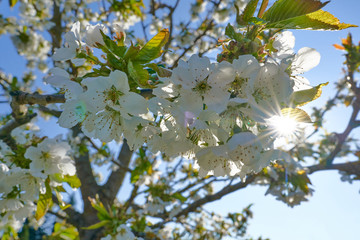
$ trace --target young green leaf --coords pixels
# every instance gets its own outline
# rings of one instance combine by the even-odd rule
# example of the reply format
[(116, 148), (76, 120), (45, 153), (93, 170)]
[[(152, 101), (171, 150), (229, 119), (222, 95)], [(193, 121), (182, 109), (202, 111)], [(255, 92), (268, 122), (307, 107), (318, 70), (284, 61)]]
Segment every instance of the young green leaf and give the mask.
[(340, 30), (345, 29), (351, 27), (358, 27), (352, 24), (341, 23), (338, 19), (328, 12), (322, 10), (318, 10), (318, 11), (308, 14), (277, 22), (270, 23), (265, 27), (270, 28), (293, 29), (299, 29), (322, 30)]
[(281, 112), (282, 116), (290, 118), (296, 120), (297, 122), (306, 123), (312, 123), (312, 121), (310, 117), (304, 110), (297, 108), (285, 108), (281, 110)]
[(83, 227), (83, 229), (90, 230), (100, 228), (106, 225), (111, 224), (111, 221), (109, 220), (104, 220), (102, 221), (101, 221), (88, 227)]
[(268, 5), (269, 0), (262, 0), (262, 2), (257, 16), (258, 18), (262, 18), (265, 11)]
[(163, 77), (169, 77), (173, 74), (172, 73), (171, 71), (167, 69), (157, 65), (158, 64), (152, 63), (148, 63), (150, 64), (146, 64), (145, 66), (150, 68), (155, 71), (158, 75), (158, 76)]
[(9, 4), (11, 8), (15, 6), (18, 1), (19, 0), (9, 0)]
[(292, 94), (291, 101), (295, 106), (302, 106), (320, 97), (322, 92), (322, 87), (327, 85), (329, 83), (327, 82), (325, 83), (319, 84), (319, 85), (310, 89), (303, 90), (295, 92)]
[(243, 39), (243, 37), (241, 33), (237, 33), (232, 25), (230, 25), (230, 22), (225, 29), (225, 34), (232, 39), (233, 39), (239, 42)]
[(314, 12), (320, 9), (326, 5), (330, 1), (323, 3), (317, 0), (278, 0), (263, 14), (263, 19), (272, 23), (300, 16)]
[(254, 14), (259, 0), (251, 0), (246, 6), (244, 10), (244, 11), (241, 16), (243, 21), (245, 22), (249, 22), (249, 21), (253, 16)]
[(73, 188), (77, 188), (81, 187), (81, 183), (79, 178), (75, 175), (73, 176), (65, 175), (63, 179), (65, 183), (66, 182)]
[(148, 42), (145, 45), (139, 52), (135, 57), (134, 60), (140, 63), (147, 63), (157, 58), (161, 55), (162, 51), (161, 50), (168, 40), (169, 36), (169, 32), (168, 29), (163, 29)]
[(144, 69), (142, 65), (141, 65), (137, 62), (133, 62), (130, 60), (129, 59), (128, 66), (128, 72), (130, 76), (138, 85), (139, 86), (145, 88), (151, 88), (151, 87), (148, 83), (149, 75), (148, 71)]
[(110, 215), (102, 203), (99, 199), (98, 195), (96, 195), (96, 199), (89, 197), (89, 200), (93, 208), (98, 211), (97, 217), (98, 215), (99, 220), (103, 221), (104, 220), (111, 220), (111, 216)]
[(35, 214), (35, 219), (38, 220), (42, 218), (46, 213), (52, 204), (52, 193), (51, 188), (49, 184), (49, 180), (45, 181), (46, 192), (44, 194), (40, 194), (39, 197), (37, 204), (37, 208)]

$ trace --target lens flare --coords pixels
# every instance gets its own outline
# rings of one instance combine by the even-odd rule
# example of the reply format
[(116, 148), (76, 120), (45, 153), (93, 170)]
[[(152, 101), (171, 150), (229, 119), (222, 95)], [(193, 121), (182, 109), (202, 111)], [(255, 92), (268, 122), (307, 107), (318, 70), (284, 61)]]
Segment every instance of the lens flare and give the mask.
[(295, 119), (288, 116), (278, 115), (276, 115), (268, 119), (268, 123), (278, 137), (291, 137), (295, 135), (298, 130), (299, 132), (299, 122)]

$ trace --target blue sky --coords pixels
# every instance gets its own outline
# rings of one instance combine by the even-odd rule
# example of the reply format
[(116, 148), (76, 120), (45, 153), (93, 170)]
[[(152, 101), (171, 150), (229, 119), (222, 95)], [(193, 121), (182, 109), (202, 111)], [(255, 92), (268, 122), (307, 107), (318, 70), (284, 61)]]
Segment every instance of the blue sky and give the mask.
[[(340, 176), (336, 170), (316, 173), (311, 175), (312, 186), (315, 190), (314, 195), (309, 202), (303, 203), (299, 206), (291, 208), (269, 196), (264, 196), (266, 187), (252, 186), (247, 188), (208, 205), (208, 209), (219, 211), (225, 214), (228, 211), (240, 211), (249, 204), (253, 202), (254, 219), (250, 221), (249, 234), (254, 237), (261, 236), (276, 240), (320, 240), (318, 239), (336, 240), (340, 239), (353, 240), (359, 239), (360, 219), (360, 183), (349, 184), (340, 181)], [(317, 49), (322, 57), (320, 64), (305, 75), (313, 85), (329, 81), (329, 85), (325, 87), (321, 98), (315, 101), (314, 105), (321, 106), (334, 91), (334, 84), (342, 75), (343, 52), (335, 49), (332, 44), (341, 42), (341, 38), (345, 38), (348, 32), (352, 33), (355, 42), (360, 41), (360, 28), (352, 28), (336, 32), (312, 31), (297, 30), (293, 32), (296, 38), (296, 50), (306, 46)], [(15, 49), (7, 36), (0, 36), (0, 66), (5, 72), (20, 76), (24, 68), (25, 61), (15, 53)], [(360, 25), (360, 19), (359, 15), (360, 5), (360, 0), (333, 0), (324, 9), (337, 17), (343, 22)], [(346, 127), (346, 123), (349, 116), (350, 109), (339, 107), (331, 113), (325, 116), (327, 128), (332, 131), (341, 132)], [(63, 131), (53, 121), (47, 122), (41, 121), (42, 130), (43, 134), (48, 134), (51, 128), (51, 137)], [(8, 1), (0, 1), (0, 14), (13, 15), (8, 9)], [(0, 112), (7, 111), (6, 104), (0, 104)], [(360, 131), (355, 131), (352, 136), (360, 136)]]

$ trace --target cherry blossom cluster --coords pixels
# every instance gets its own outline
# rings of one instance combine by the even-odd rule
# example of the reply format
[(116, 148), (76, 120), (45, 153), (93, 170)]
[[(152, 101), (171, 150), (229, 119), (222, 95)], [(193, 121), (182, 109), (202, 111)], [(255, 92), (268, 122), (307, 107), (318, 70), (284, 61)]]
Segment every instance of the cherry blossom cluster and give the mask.
[(4, 228), (10, 226), (17, 231), (20, 230), (26, 218), (29, 218), (35, 226), (41, 225), (43, 221), (35, 221), (34, 212), (37, 208), (34, 202), (38, 201), (40, 195), (51, 194), (51, 189), (62, 185), (61, 179), (65, 176), (74, 176), (76, 172), (75, 166), (71, 154), (71, 149), (69, 145), (61, 140), (60, 136), (53, 139), (47, 138), (34, 145), (35, 133), (38, 128), (32, 124), (28, 124), (27, 129), (24, 125), (13, 130), (11, 134), (17, 142), (17, 149), (13, 151), (5, 142), (0, 141), (0, 206), (2, 217), (0, 223), (0, 228)]
[[(209, 58), (193, 55), (186, 61), (181, 60), (168, 77), (159, 77), (159, 82), (153, 92), (154, 97), (147, 99), (141, 96), (141, 89), (129, 90), (129, 76), (124, 71), (114, 70), (107, 76), (83, 77), (81, 82), (74, 81), (66, 71), (55, 67), (46, 81), (56, 87), (64, 89), (66, 101), (62, 106), (63, 111), (59, 119), (59, 125), (68, 129), (80, 123), (83, 132), (89, 137), (96, 138), (104, 142), (126, 138), (131, 149), (137, 149), (145, 143), (153, 153), (160, 151), (172, 158), (180, 156), (196, 159), (200, 176), (213, 175), (217, 176), (238, 175), (244, 178), (246, 174), (257, 172), (269, 165), (270, 161), (283, 158), (284, 153), (273, 148), (273, 142), (279, 136), (269, 120), (270, 118), (281, 115), (281, 109), (289, 107), (292, 94), (297, 91), (309, 88), (309, 82), (299, 75), (317, 65), (320, 59), (319, 54), (312, 48), (302, 48), (296, 55), (293, 50), (295, 40), (291, 32), (283, 32), (275, 38), (273, 46), (277, 51), (264, 62), (259, 62), (253, 55), (242, 55), (231, 63), (226, 61), (211, 63)], [(88, 25), (84, 33), (81, 33), (79, 23), (75, 23), (70, 31), (65, 36), (66, 46), (57, 50), (52, 58), (57, 61), (70, 60), (75, 64), (80, 64), (82, 59), (76, 58), (78, 52), (87, 49), (99, 48), (105, 44), (100, 30), (106, 32), (103, 25)]]

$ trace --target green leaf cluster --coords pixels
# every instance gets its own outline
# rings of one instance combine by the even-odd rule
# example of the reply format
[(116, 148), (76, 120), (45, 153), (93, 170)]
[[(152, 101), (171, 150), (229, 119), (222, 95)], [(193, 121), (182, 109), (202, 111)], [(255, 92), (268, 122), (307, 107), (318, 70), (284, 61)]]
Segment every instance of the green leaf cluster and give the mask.
[(328, 12), (321, 10), (329, 1), (323, 3), (317, 0), (278, 0), (267, 10), (263, 14), (262, 12), (266, 7), (268, 1), (263, 0), (259, 12), (258, 17), (254, 16), (258, 4), (258, 0), (251, 0), (248, 4), (243, 13), (237, 18), (240, 25), (245, 25), (249, 24), (266, 29), (276, 28), (281, 29), (299, 29), (322, 30), (339, 30), (351, 27), (355, 27), (357, 25), (341, 23), (338, 19)]
[(169, 32), (167, 29), (163, 29), (151, 39), (142, 47), (131, 44), (129, 47), (125, 46), (124, 41), (124, 37), (115, 38), (116, 42), (102, 32), (101, 32), (105, 45), (97, 45), (105, 54), (106, 64), (101, 63), (97, 58), (90, 53), (77, 56), (82, 57), (95, 64), (100, 65), (100, 69), (93, 69), (93, 72), (87, 74), (83, 77), (108, 76), (112, 70), (119, 70), (128, 73), (129, 79), (129, 83), (131, 90), (135, 91), (138, 87), (145, 88), (154, 88), (149, 82), (150, 77), (148, 68), (154, 67), (155, 72), (163, 73), (164, 71), (156, 65), (148, 64), (152, 61), (159, 57), (163, 53), (162, 49), (168, 40), (169, 36)]

